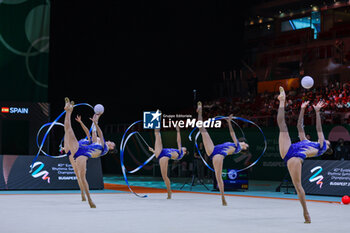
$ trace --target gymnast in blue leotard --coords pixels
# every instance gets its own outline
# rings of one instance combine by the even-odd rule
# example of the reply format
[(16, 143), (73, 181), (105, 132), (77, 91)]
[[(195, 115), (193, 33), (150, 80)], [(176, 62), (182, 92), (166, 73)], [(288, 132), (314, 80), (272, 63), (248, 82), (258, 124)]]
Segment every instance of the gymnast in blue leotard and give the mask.
[[(79, 147), (78, 151), (74, 154), (73, 158), (76, 159), (80, 156), (85, 156), (89, 158), (97, 158), (104, 155), (108, 153), (109, 149), (109, 148), (107, 144), (109, 142), (104, 142), (102, 146), (100, 143), (95, 142), (95, 143), (88, 139), (82, 139), (78, 141), (79, 145)], [(72, 153), (68, 152), (68, 156)]]
[(169, 159), (178, 160), (182, 159), (182, 158), (184, 155), (183, 149), (181, 149), (181, 152), (179, 149), (169, 148), (163, 148), (158, 156), (159, 157), (156, 157), (158, 161), (163, 157), (168, 157)]
[(76, 116), (76, 121), (79, 122), (84, 131), (86, 135), (87, 139), (77, 140), (71, 126), (71, 115), (73, 110), (74, 102), (69, 100), (68, 98), (65, 98), (65, 111), (66, 111), (64, 123), (65, 134), (64, 137), (64, 149), (68, 156), (73, 168), (76, 175), (79, 187), (81, 191), (82, 201), (85, 201), (85, 194), (91, 208), (96, 208), (96, 206), (93, 202), (90, 196), (89, 191), (89, 187), (88, 183), (86, 179), (86, 166), (88, 158), (96, 158), (107, 153), (109, 150), (113, 150), (115, 146), (114, 142), (104, 140), (103, 134), (98, 124), (98, 120), (100, 115), (95, 114), (92, 119), (93, 127), (92, 136), (90, 136), (89, 130), (83, 123), (80, 116)]
[(163, 148), (163, 146), (160, 132), (159, 128), (154, 130), (155, 136), (155, 145), (154, 149), (150, 147), (149, 148), (150, 151), (155, 154), (155, 156), (159, 162), (160, 166), (161, 174), (167, 189), (168, 196), (167, 199), (171, 199), (172, 194), (171, 189), (170, 181), (167, 174), (168, 170), (168, 163), (169, 159), (175, 160), (179, 160), (183, 158), (183, 156), (187, 154), (187, 149), (186, 147), (182, 147), (181, 140), (181, 136), (179, 127), (176, 128), (177, 134), (177, 144), (178, 148), (177, 149), (171, 148)]
[(292, 145), (285, 119), (285, 111), (286, 95), (283, 87), (280, 87), (280, 94), (278, 97), (280, 103), (277, 116), (277, 122), (280, 130), (279, 137), (279, 148), (282, 159), (284, 160), (288, 168), (294, 186), (298, 195), (301, 205), (302, 205), (305, 223), (311, 223), (311, 219), (306, 205), (305, 194), (304, 190), (301, 184), (301, 177), (302, 163), (305, 158), (319, 156), (325, 153), (331, 153), (330, 142), (325, 139), (322, 129), (320, 114), (320, 109), (324, 107), (325, 103), (322, 101), (318, 102), (317, 105), (312, 105), (316, 113), (316, 128), (318, 137), (318, 141), (314, 142), (307, 140), (304, 130), (303, 123), (304, 114), (306, 106), (309, 104), (309, 101), (302, 103), (297, 125), (300, 142), (294, 143)]
[[(210, 136), (207, 131), (204, 127), (199, 127), (199, 130), (202, 136), (203, 144), (206, 152), (211, 159), (214, 167), (216, 179), (221, 195), (222, 201), (222, 205), (226, 206), (227, 204), (224, 194), (224, 186), (222, 178), (222, 171), (223, 161), (226, 156), (239, 153), (242, 150), (247, 150), (249, 146), (246, 142), (239, 142), (237, 139), (234, 131), (231, 124), (233, 116), (231, 115), (226, 119), (228, 124), (229, 128), (230, 135), (233, 141), (234, 142), (227, 142), (218, 145), (214, 145), (212, 141)], [(202, 103), (198, 101), (197, 107), (198, 121), (203, 121), (202, 112)]]
[(309, 140), (303, 138), (302, 141), (300, 141), (296, 143), (291, 144), (289, 148), (287, 153), (283, 159), (287, 166), (289, 160), (292, 158), (298, 158), (302, 160), (303, 160), (307, 157), (315, 157), (323, 155), (327, 150), (328, 149), (327, 142), (323, 142), (323, 146), (318, 142), (309, 141)]

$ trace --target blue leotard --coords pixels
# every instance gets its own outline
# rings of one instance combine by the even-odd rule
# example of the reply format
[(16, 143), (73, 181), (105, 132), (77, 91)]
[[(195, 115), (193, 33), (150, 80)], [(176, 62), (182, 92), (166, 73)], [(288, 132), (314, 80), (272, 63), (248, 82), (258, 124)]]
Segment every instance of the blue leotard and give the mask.
[(164, 157), (168, 157), (170, 160), (172, 156), (171, 153), (176, 152), (178, 155), (177, 159), (174, 160), (181, 160), (184, 155), (183, 151), (181, 149), (181, 153), (178, 149), (170, 148), (163, 148), (157, 159), (159, 161), (160, 158)]
[(327, 146), (325, 140), (321, 149), (320, 143), (307, 140), (302, 140), (302, 141), (295, 143), (291, 144), (291, 145), (285, 157), (284, 158), (285, 163), (287, 164), (288, 160), (293, 157), (301, 158), (303, 161), (306, 157), (306, 151), (311, 148), (314, 148), (318, 150), (318, 152), (314, 157), (320, 156), (321, 155), (327, 150)]
[[(100, 146), (102, 145), (96, 143), (92, 143), (91, 141), (84, 139), (80, 140), (79, 141), (79, 147), (77, 151), (74, 155), (74, 159), (75, 159), (80, 156), (85, 156), (89, 158), (96, 158), (104, 155), (107, 154), (108, 150), (108, 147), (104, 141), (104, 146)], [(97, 151), (101, 151), (100, 152), (97, 156), (92, 154), (96, 154)], [(68, 156), (71, 154), (69, 150), (68, 155)]]
[[(239, 143), (236, 145), (235, 143), (231, 142), (225, 142), (225, 143), (217, 145), (215, 145), (214, 149), (211, 155), (209, 155), (209, 158), (213, 159), (214, 156), (219, 154), (224, 156), (225, 158), (228, 155), (235, 154), (239, 153), (241, 151), (241, 147)], [(236, 149), (235, 150), (233, 153), (228, 154), (228, 150), (232, 147)]]

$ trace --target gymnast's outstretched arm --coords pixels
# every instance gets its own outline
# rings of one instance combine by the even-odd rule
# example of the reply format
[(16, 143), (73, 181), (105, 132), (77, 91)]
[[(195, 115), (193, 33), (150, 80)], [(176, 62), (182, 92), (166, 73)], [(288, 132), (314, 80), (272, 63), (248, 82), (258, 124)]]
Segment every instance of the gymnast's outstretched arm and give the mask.
[(98, 123), (98, 115), (95, 114), (92, 119), (90, 117), (90, 120), (92, 120), (94, 125), (96, 128), (97, 134), (100, 139), (101, 144), (103, 145), (104, 143), (104, 137), (102, 131), (99, 126)]
[(180, 129), (177, 125), (176, 129), (177, 133), (177, 143), (178, 149), (181, 153), (182, 148), (181, 139)]
[(299, 116), (297, 124), (298, 133), (300, 141), (305, 140), (307, 139), (304, 131), (304, 115), (306, 106), (309, 104), (309, 101), (305, 101), (307, 102), (302, 103)]
[(237, 146), (239, 142), (238, 141), (232, 126), (231, 121), (233, 117), (232, 113), (226, 120), (228, 124), (230, 134), (233, 141)]
[(89, 130), (82, 121), (81, 118), (80, 114), (79, 116), (78, 114), (75, 119), (79, 124), (80, 122), (80, 124), (88, 139), (89, 142), (91, 139), (90, 133)]
[(314, 107), (316, 114), (316, 127), (318, 138), (318, 140), (322, 149), (323, 146), (323, 143), (325, 143), (325, 140), (322, 128), (322, 126), (320, 114), (320, 109), (324, 107), (326, 105), (324, 101), (320, 101), (315, 105), (312, 106)]

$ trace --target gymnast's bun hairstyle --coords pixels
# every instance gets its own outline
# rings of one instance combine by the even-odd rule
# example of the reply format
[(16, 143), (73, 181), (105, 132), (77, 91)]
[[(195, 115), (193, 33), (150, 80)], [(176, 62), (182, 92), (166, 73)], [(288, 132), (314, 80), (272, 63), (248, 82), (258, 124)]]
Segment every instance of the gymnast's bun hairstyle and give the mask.
[(248, 142), (246, 138), (244, 137), (242, 137), (237, 140), (240, 142), (244, 142), (248, 144)]
[(325, 151), (324, 155), (332, 155), (334, 152), (332, 148), (330, 147)]

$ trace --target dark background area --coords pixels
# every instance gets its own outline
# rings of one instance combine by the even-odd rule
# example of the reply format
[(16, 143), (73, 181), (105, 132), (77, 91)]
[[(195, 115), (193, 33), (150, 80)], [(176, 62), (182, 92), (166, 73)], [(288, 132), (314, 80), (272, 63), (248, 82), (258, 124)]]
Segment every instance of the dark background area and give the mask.
[(230, 0), (220, 1), (127, 1), (105, 0), (92, 3), (80, 0), (62, 0), (51, 2), (49, 100), (51, 104), (51, 116), (55, 118), (63, 109), (64, 97), (68, 96), (77, 102), (87, 102), (93, 105), (99, 103), (106, 107), (102, 123), (122, 123), (140, 119), (143, 111), (160, 109), (165, 113), (174, 113), (192, 107), (193, 89), (197, 89), (199, 99), (203, 100), (217, 98), (215, 88), (220, 79), (222, 71), (231, 70), (240, 65), (240, 57), (243, 52), (243, 38), (244, 20), (250, 6), (248, 1), (239, 2)]

